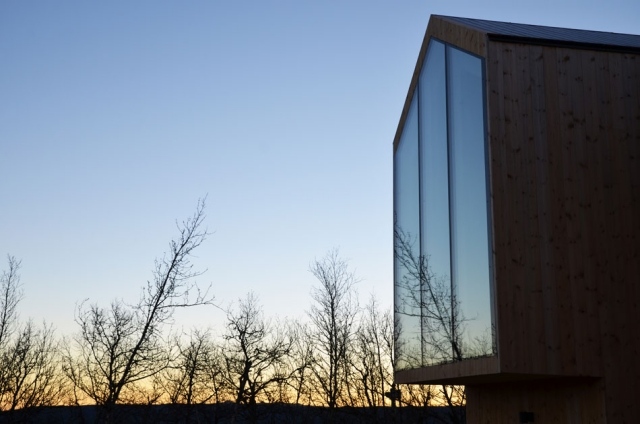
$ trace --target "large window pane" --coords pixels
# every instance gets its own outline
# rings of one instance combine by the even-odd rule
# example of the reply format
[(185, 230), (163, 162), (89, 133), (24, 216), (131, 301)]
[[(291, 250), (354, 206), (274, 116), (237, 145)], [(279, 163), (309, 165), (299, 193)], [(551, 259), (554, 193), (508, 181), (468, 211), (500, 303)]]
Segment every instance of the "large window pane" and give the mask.
[(432, 40), (420, 77), (419, 84), (420, 173), (421, 197), (421, 251), (423, 267), (420, 298), (422, 311), (424, 366), (452, 360), (451, 325), (450, 320), (451, 306), (450, 252), (449, 229), (449, 208), (446, 97), (445, 48), (444, 44)]
[(408, 255), (417, 257), (419, 253), (419, 189), (417, 95), (414, 95), (394, 157), (394, 249), (396, 253), (394, 263), (396, 331), (400, 332), (401, 341), (396, 345), (397, 366), (401, 369), (406, 368), (414, 368), (421, 364), (421, 334), (420, 311), (419, 306), (409, 300), (413, 298), (416, 284), (415, 274), (412, 269), (403, 259), (403, 254), (397, 252), (404, 252)]
[(395, 310), (398, 335), (396, 350), (398, 369), (413, 368), (493, 354), (490, 261), (484, 113), (483, 64), (481, 59), (432, 39), (429, 45), (418, 83), (394, 158), (394, 196)]
[(448, 87), (450, 194), (451, 217), (452, 275), (454, 283), (456, 313), (454, 317), (460, 325), (455, 332), (461, 356), (475, 356), (492, 353), (490, 278), (489, 261), (489, 242), (488, 235), (485, 139), (482, 63), (481, 59), (448, 46)]

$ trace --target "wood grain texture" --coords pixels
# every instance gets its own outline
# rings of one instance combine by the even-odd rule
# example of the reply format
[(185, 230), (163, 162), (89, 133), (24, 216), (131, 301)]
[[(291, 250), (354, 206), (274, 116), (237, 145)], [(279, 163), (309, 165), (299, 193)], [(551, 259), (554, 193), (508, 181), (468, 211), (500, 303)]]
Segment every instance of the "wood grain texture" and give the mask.
[(431, 384), (435, 383), (440, 384), (457, 384), (463, 381), (477, 380), (478, 381), (490, 381), (497, 377), (499, 369), (497, 357), (488, 357), (486, 358), (480, 358), (470, 359), (459, 362), (439, 365), (416, 369), (399, 371), (395, 373), (395, 382), (399, 384), (416, 384), (427, 383)]
[[(637, 150), (638, 128), (633, 122), (638, 109), (637, 98), (637, 59), (627, 59), (625, 74), (636, 76), (610, 79), (607, 63), (613, 62), (620, 69), (623, 55), (572, 49), (500, 43), (490, 43), (487, 62), (492, 187), (499, 343), (502, 371), (594, 376), (602, 374), (599, 298), (604, 278), (611, 278), (631, 265), (637, 270), (638, 228)], [(625, 328), (618, 322), (614, 328)], [(608, 266), (599, 266), (605, 260)]]
[[(601, 390), (606, 404), (606, 422), (632, 422), (633, 394), (640, 390), (639, 343), (640, 225), (638, 147), (640, 143), (640, 60), (637, 55), (508, 43), (489, 43), (487, 62), (492, 188), (496, 279), (496, 300), (500, 373), (507, 374), (602, 378)], [(590, 401), (574, 398), (574, 402), (586, 407)]]
[(568, 381), (556, 381), (552, 384), (540, 381), (530, 381), (526, 385), (513, 383), (490, 385), (475, 385), (467, 386), (467, 422), (478, 424), (506, 424), (519, 423), (519, 412), (533, 412), (535, 423), (595, 424), (605, 422), (604, 405), (604, 400), (602, 396), (602, 384), (594, 380), (578, 381)]
[(434, 17), (430, 19), (425, 39), (429, 39), (433, 37), (479, 56), (486, 57), (487, 40), (486, 33), (473, 28), (458, 24), (446, 19), (446, 17)]

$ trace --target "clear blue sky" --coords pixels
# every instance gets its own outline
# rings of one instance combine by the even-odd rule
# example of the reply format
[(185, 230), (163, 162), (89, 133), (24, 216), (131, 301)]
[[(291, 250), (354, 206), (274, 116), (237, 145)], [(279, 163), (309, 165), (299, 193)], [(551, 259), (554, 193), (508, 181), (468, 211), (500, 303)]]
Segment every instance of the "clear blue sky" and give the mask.
[[(22, 278), (25, 293), (21, 317), (52, 322), (62, 334), (73, 331), (74, 304), (86, 298), (105, 304), (117, 296), (134, 302), (142, 285), (151, 275), (154, 258), (163, 254), (175, 232), (175, 221), (192, 214), (198, 198), (208, 194), (207, 225), (213, 236), (199, 250), (196, 265), (209, 271), (199, 280), (211, 284), (219, 302), (224, 305), (253, 289), (260, 297), (268, 315), (295, 316), (304, 314), (314, 280), (308, 269), (309, 262), (337, 246), (361, 279), (359, 290), (364, 299), (374, 290), (386, 307), (392, 303), (392, 141), (430, 13), (627, 33), (639, 33), (640, 2), (636, 0), (586, 1), (348, 1), (127, 1), (91, 2), (3, 0), (0, 6), (0, 255), (14, 255), (23, 261)], [(216, 309), (199, 309), (179, 316), (183, 325), (218, 323), (223, 316)]]

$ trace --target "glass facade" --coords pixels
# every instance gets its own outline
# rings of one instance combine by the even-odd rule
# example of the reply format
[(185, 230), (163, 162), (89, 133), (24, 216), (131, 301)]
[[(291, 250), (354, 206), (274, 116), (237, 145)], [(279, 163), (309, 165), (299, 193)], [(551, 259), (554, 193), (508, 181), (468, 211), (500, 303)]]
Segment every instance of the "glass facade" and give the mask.
[(396, 347), (397, 369), (409, 369), (494, 354), (494, 335), (492, 330), (490, 252), (485, 130), (483, 62), (480, 58), (432, 39), (429, 45), (419, 78), (394, 156), (394, 250), (395, 308), (397, 339)]

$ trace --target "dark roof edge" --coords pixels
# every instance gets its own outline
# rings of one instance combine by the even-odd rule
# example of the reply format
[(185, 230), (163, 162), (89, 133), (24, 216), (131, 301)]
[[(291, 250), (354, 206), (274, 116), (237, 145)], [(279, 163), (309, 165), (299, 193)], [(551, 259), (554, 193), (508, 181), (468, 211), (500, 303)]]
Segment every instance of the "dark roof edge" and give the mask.
[(510, 43), (530, 44), (554, 47), (560, 47), (611, 52), (640, 54), (640, 48), (631, 46), (613, 45), (609, 44), (591, 43), (580, 42), (529, 37), (523, 37), (501, 34), (487, 33), (487, 36), (490, 41)]
[(497, 21), (441, 15), (432, 15), (432, 18), (437, 18), (458, 26), (462, 26), (484, 34), (489, 41), (521, 43), (542, 45), (623, 53), (640, 53), (640, 35), (572, 28), (528, 24)]

